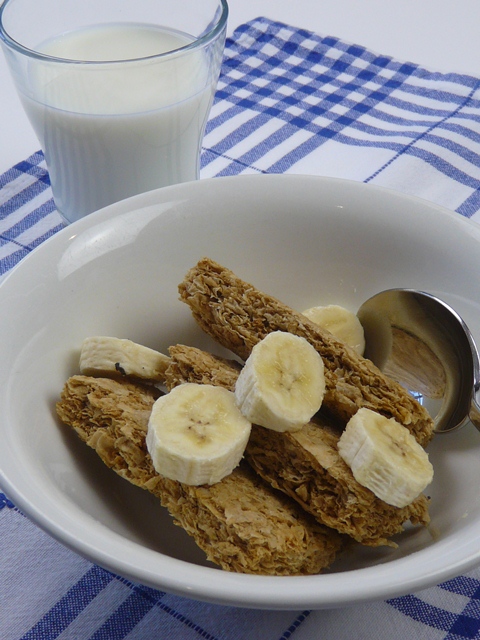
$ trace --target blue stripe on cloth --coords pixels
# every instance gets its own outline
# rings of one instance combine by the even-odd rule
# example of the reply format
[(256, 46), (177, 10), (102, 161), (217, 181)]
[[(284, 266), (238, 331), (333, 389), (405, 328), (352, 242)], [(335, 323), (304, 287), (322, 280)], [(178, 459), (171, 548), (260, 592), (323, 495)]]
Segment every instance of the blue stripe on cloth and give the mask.
[(0, 510), (6, 507), (13, 509), (15, 506), (7, 497), (5, 494), (0, 492)]
[(393, 599), (388, 601), (390, 605), (408, 617), (429, 627), (445, 632), (447, 633), (442, 636), (442, 640), (475, 639), (480, 638), (480, 581), (466, 576), (461, 576), (439, 585), (439, 588), (459, 596), (461, 601), (468, 600), (461, 611), (456, 613), (442, 609), (426, 602), (419, 597), (411, 595)]
[(282, 635), (278, 640), (289, 640), (292, 636), (312, 612), (308, 610), (306, 610), (297, 616), (297, 617), (286, 631)]
[(201, 638), (205, 640), (220, 640), (217, 636), (212, 634), (206, 630), (200, 625), (194, 622), (173, 608), (163, 603), (159, 605), (161, 609), (169, 615), (179, 621), (188, 628), (195, 632)]
[[(132, 589), (132, 594), (128, 599), (127, 606), (121, 611), (123, 604), (107, 623), (93, 635), (89, 640), (121, 640), (128, 635), (155, 606), (169, 617), (181, 623), (178, 632), (180, 632), (182, 626), (191, 631), (204, 640), (220, 640), (224, 637), (210, 631), (203, 625), (198, 624), (175, 608), (162, 601), (166, 594), (147, 587), (135, 584), (123, 579), (118, 578)], [(313, 612), (306, 610), (297, 615), (284, 632), (279, 636), (277, 640), (289, 640), (309, 616)], [(234, 608), (224, 608), (225, 616), (230, 609), (235, 617), (238, 611)], [(176, 601), (175, 597), (170, 597), (170, 601)], [(179, 599), (179, 604), (184, 605), (183, 600)], [(136, 624), (129, 624), (132, 618)], [(141, 599), (146, 601), (138, 606)], [(208, 608), (213, 605), (204, 605)], [(130, 614), (133, 608), (133, 616)]]
[(475, 214), (480, 208), (480, 187), (477, 187), (475, 192), (474, 192), (457, 208), (457, 212), (464, 216), (469, 218)]
[[(38, 151), (26, 160), (19, 163), (0, 176), (0, 274), (5, 273), (9, 270), (38, 245), (64, 227), (64, 224), (56, 210), (50, 189), (50, 183), (43, 153)], [(50, 223), (44, 223), (51, 217)]]
[[(0, 259), (0, 275), (6, 273), (14, 267), (23, 258), (27, 256), (31, 251), (25, 247), (21, 247), (19, 246), (17, 250), (13, 250), (6, 258)], [(7, 246), (7, 242), (0, 237), (0, 250), (3, 246)], [(13, 243), (8, 243), (10, 245)]]
[(480, 600), (480, 581), (467, 576), (460, 576), (445, 582), (441, 585), (442, 589), (460, 595), (467, 595), (471, 598), (475, 598), (476, 600)]
[(89, 640), (121, 640), (134, 630), (137, 626), (150, 611), (157, 607), (169, 617), (173, 618), (205, 640), (218, 640), (218, 638), (210, 633), (200, 625), (162, 601), (166, 594), (160, 591), (144, 586), (135, 584), (121, 578), (117, 578), (131, 589), (131, 593), (112, 616), (93, 634)]
[[(2, 239), (15, 241), (16, 238), (50, 213), (55, 212), (55, 207), (52, 197), (48, 201), (28, 213), (18, 221), (14, 223), (6, 230), (2, 232), (1, 237)], [(30, 249), (34, 248), (38, 243), (38, 237), (35, 241), (25, 246)], [(58, 230), (65, 225), (59, 225), (55, 228)]]
[[(16, 211), (27, 202), (31, 201), (48, 188), (46, 184), (40, 181), (36, 181), (28, 185), (19, 184), (20, 190), (13, 194), (11, 198), (2, 203), (0, 207), (0, 220), (5, 220), (8, 216)], [(25, 228), (32, 226), (25, 222)], [(51, 198), (50, 201), (54, 202)]]
[[(465, 99), (464, 103), (458, 106), (456, 110), (451, 114), (447, 116), (441, 121), (429, 127), (425, 132), (421, 134), (413, 141), (402, 150), (399, 150), (396, 156), (389, 161), (388, 164), (394, 162), (397, 157), (403, 153), (409, 153), (412, 146), (419, 141), (422, 137), (431, 142), (434, 141), (438, 143), (440, 140), (440, 146), (443, 146), (444, 140), (439, 137), (435, 137), (431, 136), (431, 132), (436, 127), (440, 127), (449, 118), (454, 118), (460, 110), (468, 104), (472, 98), (475, 92), (480, 86), (480, 80), (477, 81), (469, 94)], [(480, 157), (476, 154), (470, 153), (471, 162), (480, 167)], [(365, 182), (369, 182), (385, 168), (386, 164), (384, 167), (380, 167), (374, 174), (365, 180)], [(480, 181), (478, 178), (474, 180), (472, 178), (472, 187), (476, 189), (480, 188)], [(458, 153), (461, 149), (460, 145), (451, 143), (450, 148)], [(472, 139), (478, 140), (479, 136), (479, 132), (475, 132)], [(469, 135), (469, 131), (465, 131), (465, 135)], [(447, 171), (447, 175), (451, 174)], [(456, 178), (458, 181), (458, 174)], [(431, 154), (434, 158), (434, 154)], [(464, 178), (468, 181), (468, 178)]]
[(38, 623), (23, 636), (20, 640), (52, 640), (62, 633), (93, 599), (114, 579), (113, 575), (96, 566), (93, 566), (55, 605), (47, 614), (40, 619)]
[[(0, 247), (9, 245), (12, 251), (5, 257), (0, 259), (0, 275), (8, 271), (15, 266), (18, 262), (35, 248), (64, 227), (64, 223), (60, 222), (48, 229), (48, 231), (39, 235), (33, 239), (28, 244), (24, 245), (16, 239), (9, 239), (7, 235), (0, 234)], [(36, 214), (34, 214), (34, 220), (38, 222), (38, 215), (41, 210), (37, 210)], [(50, 207), (42, 208), (44, 212), (50, 212)], [(30, 219), (31, 216), (27, 216), (26, 219)]]
[(458, 615), (425, 602), (418, 597), (413, 595), (408, 595), (400, 598), (393, 599), (386, 601), (392, 606), (405, 615), (416, 621), (439, 630), (448, 632), (456, 622)]
[(203, 627), (189, 619), (185, 616), (177, 611), (173, 608), (166, 605), (162, 604), (161, 609), (173, 618), (179, 621), (189, 629), (196, 633), (199, 637), (205, 640), (220, 640), (218, 637), (206, 631)]
[[(480, 134), (478, 79), (467, 75), (431, 73), (413, 64), (400, 63), (385, 56), (379, 56), (361, 47), (349, 45), (331, 37), (322, 37), (263, 19), (242, 27), (229, 44), (216, 98), (222, 109), (217, 112), (214, 107), (207, 131), (203, 166), (219, 165), (218, 158), (223, 155), (225, 162), (213, 175), (230, 175), (250, 171), (279, 173), (290, 170), (303, 158), (308, 157), (333, 140), (343, 145), (391, 151), (390, 159), (365, 176), (364, 181), (372, 181), (404, 154), (419, 158), (446, 176), (460, 182), (473, 191), (479, 187), (479, 158), (477, 152), (462, 141), (476, 142)], [(286, 123), (238, 154), (254, 131), (260, 132), (266, 120), (278, 120)], [(261, 161), (275, 148), (285, 144), (291, 138), (293, 147), (270, 163)], [(293, 141), (299, 131), (312, 133), (297, 144)], [(469, 207), (456, 207), (463, 214), (472, 215), (473, 202)], [(229, 126), (241, 113), (244, 117), (237, 127)], [(428, 145), (428, 149), (416, 149), (417, 144)], [(443, 150), (455, 155), (449, 161)], [(457, 140), (451, 140), (450, 132), (457, 134)], [(472, 195), (467, 190), (464, 201)], [(225, 136), (217, 135), (224, 128)]]
[(40, 151), (32, 155), (24, 161), (22, 161), (0, 176), (0, 190), (8, 183), (12, 181), (20, 175), (27, 174), (34, 176), (41, 182), (47, 185), (51, 183), (46, 168), (38, 166), (44, 163), (44, 154)]
[(149, 598), (145, 598), (141, 592), (133, 590), (112, 616), (110, 616), (100, 628), (92, 635), (90, 640), (118, 640), (122, 639), (131, 632), (144, 617), (156, 604)]
[[(380, 103), (388, 98), (391, 92), (406, 81), (406, 66), (401, 67), (391, 75), (383, 79), (384, 91), (378, 91), (378, 83), (368, 89), (364, 89), (371, 80), (374, 72), (362, 71), (367, 75), (357, 75), (358, 69), (354, 65), (358, 60), (352, 57), (351, 49), (347, 49), (347, 53), (342, 60), (331, 60), (325, 55), (322, 60), (323, 65), (330, 65), (327, 73), (319, 74), (305, 64), (286, 65), (286, 55), (279, 59), (278, 55), (266, 57), (263, 66), (241, 68), (236, 65), (234, 70), (253, 75), (253, 80), (247, 84), (246, 80), (227, 82), (223, 74), (221, 80), (225, 85), (218, 93), (217, 99), (232, 101), (240, 112), (249, 109), (262, 113), (270, 118), (275, 117), (286, 121), (294, 127), (288, 135), (293, 135), (295, 128), (306, 129), (323, 136), (317, 140), (319, 145), (331, 138), (344, 128), (355, 123), (359, 116), (363, 116)], [(222, 142), (222, 146), (218, 145), (211, 147), (213, 151), (223, 153), (251, 132), (253, 122), (249, 121), (236, 131), (233, 137), (230, 133)], [(341, 103), (350, 109), (340, 115), (329, 115), (335, 124), (334, 128), (316, 125), (314, 119), (329, 113), (333, 107)], [(360, 99), (350, 100), (350, 94), (364, 88)], [(301, 117), (296, 113), (290, 113), (288, 106), (293, 104), (301, 109)], [(338, 75), (348, 73), (350, 82), (338, 82)], [(287, 96), (282, 92), (288, 80), (293, 91)], [(259, 89), (255, 84), (255, 80), (260, 75), (265, 82)], [(277, 71), (279, 64), (289, 70), (278, 77)], [(315, 93), (317, 97), (314, 104), (304, 101)], [(262, 144), (269, 150), (275, 146), (266, 140)], [(308, 60), (308, 53), (304, 51), (300, 53)], [(212, 120), (212, 128), (221, 123)], [(408, 71), (412, 73), (415, 67), (408, 66)], [(329, 89), (322, 88), (325, 83), (329, 83)], [(251, 95), (244, 97), (246, 90)], [(229, 112), (230, 119), (235, 112)], [(257, 127), (261, 123), (256, 119)], [(297, 81), (300, 76), (303, 82)]]
[(237, 175), (240, 173), (245, 173), (249, 172), (254, 173), (266, 173), (266, 171), (262, 171), (254, 168), (235, 158), (228, 156), (228, 154), (220, 154), (215, 152), (210, 149), (204, 149), (202, 156), (205, 162), (205, 166), (212, 162), (221, 158), (228, 160), (230, 168), (229, 172), (225, 174), (221, 171), (216, 174), (216, 177), (220, 177), (223, 175)]

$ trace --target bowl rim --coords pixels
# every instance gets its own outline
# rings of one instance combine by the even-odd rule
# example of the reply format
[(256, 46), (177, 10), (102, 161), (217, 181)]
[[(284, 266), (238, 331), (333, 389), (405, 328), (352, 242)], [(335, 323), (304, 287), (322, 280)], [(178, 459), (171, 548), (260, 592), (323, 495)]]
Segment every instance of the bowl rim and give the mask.
[[(437, 541), (434, 554), (431, 547), (385, 563), (350, 571), (309, 576), (262, 576), (231, 573), (196, 565), (155, 552), (161, 559), (164, 570), (160, 583), (156, 564), (151, 566), (151, 551), (132, 541), (128, 541), (142, 562), (141, 566), (122, 556), (124, 538), (101, 523), (87, 521), (81, 529), (86, 537), (79, 539), (78, 532), (68, 528), (68, 519), (76, 514), (67, 511), (63, 520), (54, 522), (11, 482), (2, 470), (0, 458), (0, 486), (20, 510), (50, 535), (69, 548), (108, 570), (157, 589), (203, 601), (243, 607), (273, 609), (290, 609), (299, 607), (316, 609), (342, 606), (403, 595), (438, 583), (480, 564), (480, 549), (455, 549), (450, 539)], [(388, 199), (395, 198), (406, 204), (414, 205), (424, 211), (428, 210), (474, 234), (480, 243), (480, 226), (456, 213), (428, 201), (390, 189), (343, 179), (316, 176), (269, 174), (212, 178), (165, 188), (139, 195), (107, 207), (69, 225), (37, 247), (0, 281), (0, 299), (5, 290), (15, 288), (16, 280), (38, 259), (34, 256), (43, 255), (66, 246), (73, 236), (105, 222), (109, 223), (119, 214), (182, 197), (194, 201), (197, 192), (219, 189), (229, 190), (234, 183), (239, 189), (256, 188), (277, 189), (283, 184), (290, 190), (302, 189), (307, 183), (339, 190), (350, 189), (355, 193), (377, 194)], [(438, 566), (438, 554), (451, 557), (448, 566)], [(392, 583), (392, 563), (403, 580)], [(465, 529), (475, 529), (475, 523), (470, 523)], [(421, 576), (418, 569), (420, 559), (422, 563)], [(217, 586), (221, 575), (221, 587)]]

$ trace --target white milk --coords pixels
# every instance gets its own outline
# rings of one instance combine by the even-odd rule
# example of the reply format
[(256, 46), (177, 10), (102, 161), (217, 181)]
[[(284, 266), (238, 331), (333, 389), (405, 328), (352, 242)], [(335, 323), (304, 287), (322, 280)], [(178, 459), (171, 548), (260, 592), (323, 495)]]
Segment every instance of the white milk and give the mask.
[[(216, 78), (210, 73), (205, 51), (195, 50), (183, 55), (170, 54), (162, 58), (132, 59), (149, 56), (179, 48), (190, 42), (184, 35), (154, 27), (133, 24), (92, 27), (66, 34), (42, 45), (41, 50), (49, 55), (77, 60), (98, 61), (92, 64), (32, 62), (30, 83), (33, 88), (31, 97), (20, 95), (45, 153), (57, 207), (70, 222), (110, 203), (135, 194), (170, 184), (198, 179), (201, 140), (213, 96)], [(98, 62), (112, 59), (120, 62), (104, 64)]]

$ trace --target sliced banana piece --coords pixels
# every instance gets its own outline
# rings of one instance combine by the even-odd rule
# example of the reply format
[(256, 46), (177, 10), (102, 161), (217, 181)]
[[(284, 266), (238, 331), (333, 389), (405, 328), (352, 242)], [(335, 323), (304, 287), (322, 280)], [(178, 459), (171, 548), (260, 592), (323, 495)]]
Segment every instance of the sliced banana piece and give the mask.
[(365, 350), (365, 340), (363, 327), (358, 318), (353, 312), (339, 305), (328, 305), (326, 306), (318, 306), (307, 309), (301, 313), (313, 322), (326, 329), (336, 337), (349, 345), (362, 356)]
[(304, 338), (285, 332), (276, 331), (269, 334), (253, 348), (236, 382), (235, 395), (238, 405), (245, 416), (250, 422), (279, 432), (300, 430), (319, 409), (322, 403), (325, 391), (324, 367), (322, 359), (316, 351)]
[(222, 387), (191, 383), (186, 383), (176, 387), (155, 402), (149, 421), (146, 442), (155, 470), (163, 476), (190, 485), (214, 484), (231, 473), (241, 460), (251, 431), (251, 424), (241, 413), (236, 405), (234, 393)]
[(425, 451), (417, 442), (407, 428), (397, 422), (392, 418), (388, 419), (380, 414), (366, 408), (361, 408), (349, 421), (338, 442), (339, 454), (350, 467), (355, 478), (359, 483), (372, 491), (378, 498), (391, 505), (398, 507), (404, 507), (410, 504), (433, 480), (433, 468)]
[(80, 359), (80, 370), (82, 374), (94, 376), (132, 376), (141, 379), (160, 382), (164, 381), (164, 373), (170, 361), (168, 356), (149, 348), (126, 339), (103, 336), (93, 336), (85, 339), (82, 344)]

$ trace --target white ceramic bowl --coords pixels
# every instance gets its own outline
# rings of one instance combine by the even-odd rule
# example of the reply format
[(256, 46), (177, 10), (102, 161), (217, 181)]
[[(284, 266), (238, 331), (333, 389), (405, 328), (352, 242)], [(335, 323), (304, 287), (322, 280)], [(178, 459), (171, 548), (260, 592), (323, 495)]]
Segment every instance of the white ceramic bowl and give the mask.
[(388, 287), (420, 288), (439, 296), (456, 308), (479, 339), (480, 333), (480, 227), (432, 204), (383, 189), (352, 182), (303, 176), (248, 176), (200, 181), (144, 194), (97, 212), (61, 231), (26, 258), (0, 285), (0, 412), (0, 486), (27, 516), (64, 544), (111, 571), (159, 589), (217, 603), (264, 608), (323, 608), (400, 595), (440, 582), (480, 563), (480, 434), (470, 425), (456, 433), (436, 437), (430, 448), (436, 476), (430, 488), (432, 524), (431, 530), (408, 529), (398, 537), (399, 549), (355, 549), (327, 574), (305, 577), (270, 577), (230, 574), (209, 565), (190, 538), (176, 526), (153, 497), (118, 477), (55, 418), (54, 404), (67, 377), (77, 372), (78, 350), (84, 336), (100, 334), (127, 337), (162, 351), (177, 341), (209, 349), (213, 344), (198, 331), (186, 306), (178, 300), (177, 287), (187, 270), (205, 255), (215, 259), (255, 285), (300, 310), (316, 304), (334, 302), (355, 310), (368, 296)]

